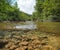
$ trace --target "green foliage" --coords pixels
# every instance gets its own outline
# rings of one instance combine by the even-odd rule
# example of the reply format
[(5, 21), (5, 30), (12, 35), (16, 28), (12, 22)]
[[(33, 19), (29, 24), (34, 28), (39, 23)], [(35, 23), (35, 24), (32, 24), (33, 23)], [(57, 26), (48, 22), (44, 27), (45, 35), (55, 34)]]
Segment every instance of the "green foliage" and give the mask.
[(11, 5), (11, 3), (14, 3), (12, 1), (14, 0), (0, 0), (0, 21), (19, 21), (23, 20), (21, 21), (25, 20), (29, 20), (30, 19), (30, 15), (26, 14), (22, 12), (18, 9), (17, 3), (16, 1), (15, 5)]
[(20, 14), (22, 15), (20, 17), (22, 21), (25, 20), (23, 21), (30, 20), (31, 20), (31, 15), (26, 14), (22, 12)]
[[(36, 8), (36, 13), (34, 15), (37, 19), (39, 21), (60, 21), (60, 0), (36, 0), (36, 5), (35, 10)], [(37, 15), (37, 16), (36, 17), (36, 15)]]

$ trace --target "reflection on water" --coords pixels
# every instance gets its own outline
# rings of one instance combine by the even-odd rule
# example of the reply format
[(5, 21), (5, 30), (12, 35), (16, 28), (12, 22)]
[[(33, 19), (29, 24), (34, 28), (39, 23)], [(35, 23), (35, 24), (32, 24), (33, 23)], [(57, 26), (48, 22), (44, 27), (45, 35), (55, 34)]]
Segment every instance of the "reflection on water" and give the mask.
[(28, 21), (24, 22), (8, 22), (0, 23), (0, 30), (4, 30), (2, 29), (7, 30), (30, 30), (37, 29), (43, 32), (55, 33), (60, 34), (60, 22), (37, 22)]
[(0, 29), (21, 29), (25, 30), (28, 29), (32, 30), (33, 29), (37, 29), (37, 28), (35, 23), (31, 21), (28, 21), (24, 22), (15, 22), (17, 23), (13, 22), (3, 23), (0, 24)]
[(15, 28), (20, 29), (36, 29), (36, 27), (37, 29), (36, 24), (33, 24), (35, 23), (31, 21), (27, 21), (25, 25), (16, 25)]

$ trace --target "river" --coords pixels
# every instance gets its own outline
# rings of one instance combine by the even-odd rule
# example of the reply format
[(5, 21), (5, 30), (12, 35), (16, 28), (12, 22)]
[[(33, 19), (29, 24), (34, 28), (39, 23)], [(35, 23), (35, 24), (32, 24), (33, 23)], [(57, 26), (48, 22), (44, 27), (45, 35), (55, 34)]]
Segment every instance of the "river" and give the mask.
[(7, 29), (14, 30), (32, 30), (37, 29), (37, 27), (35, 23), (36, 22), (31, 21), (28, 21), (24, 22), (8, 22), (0, 23), (0, 29), (6, 29), (9, 30)]
[(27, 24), (23, 25), (16, 25), (15, 28), (18, 29), (25, 29), (23, 30), (27, 29), (31, 29), (29, 30), (36, 29), (37, 29), (36, 24), (34, 22), (30, 21), (26, 21), (25, 23)]

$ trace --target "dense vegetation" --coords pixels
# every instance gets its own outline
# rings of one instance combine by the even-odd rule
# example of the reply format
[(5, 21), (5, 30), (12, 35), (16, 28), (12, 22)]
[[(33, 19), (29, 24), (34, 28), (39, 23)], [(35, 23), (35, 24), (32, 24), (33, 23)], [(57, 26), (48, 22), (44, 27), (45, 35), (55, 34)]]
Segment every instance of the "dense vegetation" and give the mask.
[(44, 21), (42, 22), (47, 21), (60, 21), (60, 0), (36, 0), (35, 12), (31, 15), (25, 13), (20, 11), (17, 5), (17, 3), (16, 1), (13, 6), (12, 3), (13, 5), (13, 0), (0, 0), (0, 21), (24, 21), (28, 20), (39, 21)]
[(35, 20), (42, 21), (60, 21), (60, 0), (36, 0), (36, 8), (35, 6), (36, 11), (33, 13), (33, 17)]
[(30, 17), (29, 19), (30, 15), (24, 13), (20, 11), (19, 11), (16, 1), (14, 5), (11, 4), (13, 3), (12, 0), (0, 0), (0, 21), (19, 21), (24, 20), (22, 21), (26, 20), (30, 20)]

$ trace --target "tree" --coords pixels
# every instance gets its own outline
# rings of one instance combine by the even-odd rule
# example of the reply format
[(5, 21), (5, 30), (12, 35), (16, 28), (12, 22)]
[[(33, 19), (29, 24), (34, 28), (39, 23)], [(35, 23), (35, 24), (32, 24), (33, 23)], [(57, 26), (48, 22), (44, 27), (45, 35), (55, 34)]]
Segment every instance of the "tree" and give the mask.
[(60, 12), (60, 5), (59, 7), (60, 3), (60, 0), (36, 0), (36, 8), (35, 6), (36, 11), (35, 16), (37, 13), (37, 16), (36, 16), (39, 22), (40, 21), (60, 21), (60, 14), (59, 16)]
[(29, 17), (31, 16), (25, 13), (20, 11), (17, 5), (17, 3), (16, 1), (14, 5), (11, 5), (12, 2), (13, 4), (12, 0), (1, 0), (0, 3), (0, 21), (19, 21), (28, 20), (32, 19)]

